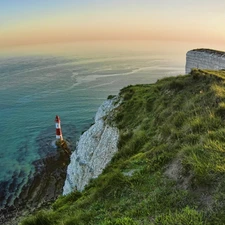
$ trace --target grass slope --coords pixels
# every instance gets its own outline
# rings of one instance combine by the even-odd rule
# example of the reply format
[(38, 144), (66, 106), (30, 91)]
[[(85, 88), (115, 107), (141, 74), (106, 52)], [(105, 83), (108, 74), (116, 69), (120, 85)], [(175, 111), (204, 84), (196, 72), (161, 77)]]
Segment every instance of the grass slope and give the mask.
[(97, 224), (104, 225), (153, 224), (168, 225), (173, 224), (182, 225), (189, 224), (193, 225), (210, 224), (225, 224), (225, 95), (225, 72), (215, 71), (193, 70), (190, 75), (167, 78), (160, 80), (154, 84), (129, 86), (121, 90), (120, 95), (123, 101), (119, 108), (115, 112), (115, 120), (111, 122), (116, 124), (120, 130), (119, 150), (110, 164), (99, 177), (91, 182), (82, 193), (74, 192), (67, 196), (61, 197), (52, 205), (52, 209), (48, 211), (42, 211), (24, 220), (21, 225), (53, 225)]

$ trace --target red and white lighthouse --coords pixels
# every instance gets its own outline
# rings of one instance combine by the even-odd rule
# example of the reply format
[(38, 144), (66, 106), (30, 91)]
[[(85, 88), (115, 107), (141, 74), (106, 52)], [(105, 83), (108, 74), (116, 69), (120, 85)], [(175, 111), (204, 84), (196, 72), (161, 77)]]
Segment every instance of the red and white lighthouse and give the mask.
[(60, 119), (58, 115), (57, 114), (55, 119), (56, 127), (56, 140), (61, 140), (62, 142), (63, 139), (62, 132), (61, 128)]

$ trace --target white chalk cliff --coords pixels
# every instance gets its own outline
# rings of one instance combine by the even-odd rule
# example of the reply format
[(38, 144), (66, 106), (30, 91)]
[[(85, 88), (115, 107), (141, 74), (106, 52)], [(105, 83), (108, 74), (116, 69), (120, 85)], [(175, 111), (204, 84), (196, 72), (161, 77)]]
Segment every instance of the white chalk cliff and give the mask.
[(119, 103), (116, 104), (117, 99), (115, 97), (114, 99), (105, 101), (100, 107), (97, 112), (95, 118), (95, 123), (85, 132), (81, 136), (78, 142), (76, 149), (71, 156), (71, 161), (67, 169), (67, 175), (65, 183), (63, 189), (63, 195), (68, 194), (74, 190), (82, 191), (89, 182), (91, 178), (95, 178), (98, 177), (117, 151), (117, 145), (119, 137), (119, 132), (117, 128), (111, 125), (110, 125), (109, 121), (113, 118), (113, 113), (111, 113), (114, 108), (118, 107)]
[(195, 50), (188, 51), (186, 55), (186, 74), (190, 73), (192, 68), (206, 69), (217, 70), (225, 69), (225, 52), (215, 50), (207, 49), (193, 49)]

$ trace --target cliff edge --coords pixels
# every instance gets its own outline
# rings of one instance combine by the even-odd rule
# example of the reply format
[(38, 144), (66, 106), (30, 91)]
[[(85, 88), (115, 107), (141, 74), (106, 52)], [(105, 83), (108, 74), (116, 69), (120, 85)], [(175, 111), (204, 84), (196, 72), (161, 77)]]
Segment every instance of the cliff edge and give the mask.
[[(66, 181), (64, 187), (64, 195), (58, 198), (49, 211), (42, 211), (24, 220), (21, 225), (37, 225), (41, 224), (58, 225), (64, 224), (95, 225), (127, 224), (132, 225), (146, 224), (155, 225), (188, 224), (221, 225), (225, 224), (225, 125), (225, 71), (220, 71), (197, 69), (190, 70), (195, 64), (198, 59), (201, 66), (213, 66), (218, 67), (218, 58), (222, 66), (224, 56), (222, 52), (205, 50), (193, 50), (187, 53), (187, 69), (188, 75), (164, 78), (153, 84), (137, 85), (125, 87), (121, 90), (117, 99), (109, 100), (100, 107), (95, 119), (95, 124), (81, 136), (76, 149), (71, 158), (71, 163), (68, 168)], [(211, 60), (215, 58), (216, 66)], [(120, 104), (115, 104), (120, 100)]]
[(68, 194), (75, 190), (82, 191), (92, 178), (97, 178), (99, 174), (101, 174), (103, 170), (106, 166), (111, 160), (114, 155), (117, 151), (117, 145), (119, 136), (119, 132), (117, 128), (110, 123), (114, 119), (113, 117), (112, 110), (118, 107), (117, 98), (106, 100), (102, 105), (101, 105), (96, 114), (95, 119), (95, 123), (85, 132), (81, 136), (78, 142), (77, 147), (75, 151), (71, 157), (71, 161), (67, 169), (67, 175), (65, 183), (63, 189), (63, 195)]
[(203, 49), (195, 49), (187, 52), (186, 57), (186, 69), (185, 67), (186, 74), (189, 74), (193, 68), (201, 69), (220, 70), (225, 69), (225, 52), (216, 50), (209, 49), (205, 49), (201, 48)]

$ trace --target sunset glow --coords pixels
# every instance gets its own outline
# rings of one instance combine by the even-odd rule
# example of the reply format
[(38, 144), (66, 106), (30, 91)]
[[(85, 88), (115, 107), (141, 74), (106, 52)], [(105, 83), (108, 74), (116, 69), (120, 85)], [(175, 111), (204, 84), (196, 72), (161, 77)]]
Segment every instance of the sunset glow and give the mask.
[(162, 0), (157, 1), (149, 0), (121, 0), (108, 1), (98, 0), (92, 1), (88, 0), (80, 1), (74, 0), (55, 1), (51, 0), (45, 1), (41, 0), (39, 1), (17, 1), (5, 1), (0, 3), (0, 48), (6, 48), (24, 45), (33, 45), (49, 43), (63, 43), (79, 41), (108, 40), (166, 40), (200, 42), (225, 44), (225, 32), (224, 30), (225, 16), (223, 9), (225, 8), (225, 2), (221, 0), (209, 1), (211, 0), (201, 0), (197, 1), (191, 0), (183, 2), (175, 0), (170, 1)]

